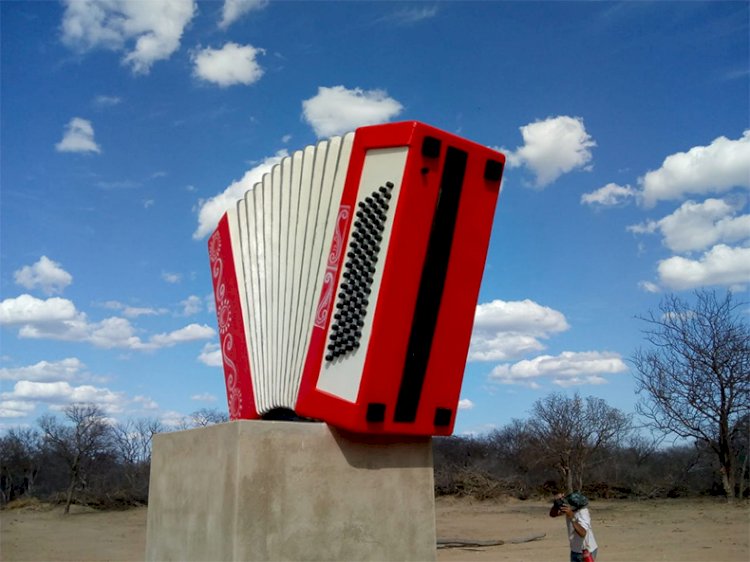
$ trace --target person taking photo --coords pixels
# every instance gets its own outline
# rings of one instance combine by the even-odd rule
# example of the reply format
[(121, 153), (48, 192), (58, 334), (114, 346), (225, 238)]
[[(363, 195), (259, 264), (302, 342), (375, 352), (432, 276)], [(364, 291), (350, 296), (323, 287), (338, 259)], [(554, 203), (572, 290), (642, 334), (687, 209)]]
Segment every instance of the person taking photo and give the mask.
[(598, 546), (595, 539), (591, 524), (591, 517), (587, 507), (588, 499), (579, 492), (574, 492), (566, 496), (559, 494), (554, 498), (552, 507), (549, 514), (552, 518), (565, 515), (571, 554), (570, 553), (570, 562), (594, 562), (596, 559)]

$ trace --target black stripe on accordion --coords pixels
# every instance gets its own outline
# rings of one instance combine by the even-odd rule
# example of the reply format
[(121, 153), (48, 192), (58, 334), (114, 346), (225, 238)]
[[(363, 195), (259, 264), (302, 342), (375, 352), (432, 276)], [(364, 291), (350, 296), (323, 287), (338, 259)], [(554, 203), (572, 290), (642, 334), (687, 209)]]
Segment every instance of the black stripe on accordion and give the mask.
[(444, 288), (466, 168), (468, 154), (464, 151), (448, 146), (424, 263), (422, 270), (416, 303), (399, 392), (394, 414), (394, 421), (408, 423), (415, 420), (420, 400)]

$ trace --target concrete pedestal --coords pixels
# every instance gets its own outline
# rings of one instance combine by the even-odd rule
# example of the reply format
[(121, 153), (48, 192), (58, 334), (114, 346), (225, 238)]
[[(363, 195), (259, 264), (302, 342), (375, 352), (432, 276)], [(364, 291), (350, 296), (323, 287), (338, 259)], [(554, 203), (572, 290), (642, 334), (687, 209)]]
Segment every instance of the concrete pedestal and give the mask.
[(295, 422), (237, 421), (199, 429), (156, 435), (153, 444), (148, 516), (146, 561), (290, 560), (358, 561), (435, 560), (436, 544), (431, 440), (427, 438), (372, 438), (341, 433), (324, 424)]

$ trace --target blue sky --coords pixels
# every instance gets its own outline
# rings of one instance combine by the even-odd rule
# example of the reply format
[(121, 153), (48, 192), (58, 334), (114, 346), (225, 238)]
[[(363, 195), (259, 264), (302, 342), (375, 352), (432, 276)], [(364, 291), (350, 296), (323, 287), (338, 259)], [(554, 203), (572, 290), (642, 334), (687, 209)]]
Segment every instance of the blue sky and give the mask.
[(527, 414), (534, 401), (552, 391), (598, 396), (629, 413), (637, 400), (627, 358), (642, 341), (638, 316), (655, 307), (666, 291), (686, 296), (699, 287), (731, 288), (744, 301), (750, 276), (750, 152), (748, 6), (746, 2), (565, 3), (223, 2), (88, 0), (84, 2), (2, 2), (1, 132), (0, 427), (33, 423), (38, 416), (78, 400), (97, 401), (113, 418), (158, 417), (171, 424), (200, 407), (226, 409), (205, 241), (222, 208), (250, 186), (282, 155), (365, 124), (416, 119), (504, 151), (509, 161), (498, 206), (455, 432), (482, 432)]

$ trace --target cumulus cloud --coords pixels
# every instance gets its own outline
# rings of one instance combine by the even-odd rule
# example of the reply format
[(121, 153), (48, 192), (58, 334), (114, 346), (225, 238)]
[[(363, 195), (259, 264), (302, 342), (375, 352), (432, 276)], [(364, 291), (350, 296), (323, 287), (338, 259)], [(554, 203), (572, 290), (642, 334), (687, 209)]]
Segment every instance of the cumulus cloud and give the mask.
[(200, 393), (202, 394), (197, 394), (190, 396), (191, 400), (197, 401), (208, 402), (214, 402), (218, 399), (215, 396), (209, 393)]
[(218, 343), (208, 343), (204, 345), (203, 349), (198, 357), (198, 360), (208, 366), (215, 367), (222, 367), (223, 363), (222, 354)]
[(212, 338), (216, 333), (214, 329), (205, 324), (201, 325), (193, 323), (180, 329), (167, 333), (158, 334), (151, 337), (148, 345), (158, 347), (170, 347), (179, 343), (202, 340)]
[(249, 85), (259, 80), (264, 72), (256, 60), (257, 55), (265, 53), (262, 49), (258, 49), (250, 45), (241, 45), (231, 42), (226, 44), (220, 49), (205, 48), (193, 54), (194, 76), (202, 80), (214, 83), (223, 87), (239, 84)]
[(556, 356), (544, 355), (512, 364), (502, 364), (494, 368), (490, 375), (490, 380), (505, 384), (518, 384), (535, 388), (540, 387), (539, 380), (544, 379), (550, 380), (553, 384), (564, 387), (587, 384), (602, 384), (607, 382), (603, 376), (624, 372), (627, 368), (620, 355), (612, 352), (593, 352), (564, 352)]
[(583, 119), (579, 117), (556, 116), (519, 127), (525, 144), (515, 150), (502, 149), (507, 158), (507, 162), (510, 167), (524, 166), (536, 175), (535, 186), (540, 188), (550, 184), (562, 175), (575, 169), (586, 168), (592, 159), (591, 148), (595, 147), (596, 143), (585, 129)]
[(688, 200), (671, 214), (657, 221), (650, 221), (628, 227), (629, 231), (638, 234), (647, 234), (659, 231), (663, 236), (665, 246), (674, 252), (681, 253), (703, 250), (721, 242), (731, 243), (750, 239), (750, 215), (737, 215), (746, 203), (742, 199), (727, 200), (710, 198), (701, 203)]
[(703, 286), (744, 284), (750, 280), (750, 247), (732, 247), (719, 243), (704, 253), (697, 259), (692, 259), (680, 256), (674, 256), (659, 262), (657, 269), (660, 280), (663, 285), (675, 290), (685, 290)]
[(190, 316), (201, 312), (202, 308), (202, 300), (199, 296), (191, 295), (186, 299), (181, 302), (182, 310), (180, 314), (183, 316)]
[(143, 410), (151, 410), (149, 411), (157, 410), (159, 407), (157, 402), (147, 396), (139, 395), (133, 396), (132, 402), (138, 407)]
[(31, 402), (12, 400), (0, 400), (0, 418), (18, 418), (28, 416), (35, 408), (35, 404)]
[(469, 399), (461, 399), (458, 403), (458, 409), (461, 410), (469, 410), (474, 408), (474, 403)]
[(402, 112), (403, 107), (399, 102), (392, 98), (384, 90), (372, 90), (366, 91), (359, 88), (348, 89), (341, 85), (330, 87), (319, 87), (317, 95), (309, 99), (303, 101), (303, 119), (310, 124), (318, 137), (328, 137), (345, 133), (358, 127), (386, 122)]
[(177, 273), (169, 272), (162, 272), (161, 277), (164, 281), (171, 284), (175, 284), (180, 282), (182, 278), (181, 274)]
[(41, 382), (23, 380), (16, 382), (12, 391), (0, 394), (3, 402), (0, 402), (0, 410), (4, 407), (6, 401), (13, 403), (26, 403), (27, 413), (34, 408), (34, 402), (43, 402), (60, 405), (78, 403), (93, 403), (100, 406), (109, 413), (120, 413), (123, 409), (123, 405), (126, 400), (125, 395), (120, 392), (115, 392), (106, 388), (89, 385), (74, 386), (65, 381), (49, 382)]
[(261, 182), (264, 175), (271, 172), (272, 168), (288, 155), (287, 150), (280, 150), (276, 155), (266, 158), (259, 164), (246, 172), (242, 178), (232, 183), (221, 193), (207, 200), (201, 200), (198, 204), (198, 226), (193, 235), (193, 239), (200, 239), (206, 236), (215, 228), (224, 212), (236, 203), (249, 190), (257, 183)]
[(73, 320), (79, 315), (73, 303), (69, 300), (57, 297), (42, 300), (27, 294), (3, 300), (0, 304), (0, 325), (14, 325), (34, 323), (55, 323)]
[(35, 288), (40, 288), (45, 295), (50, 295), (62, 292), (64, 288), (71, 284), (73, 279), (71, 274), (62, 269), (59, 263), (55, 262), (43, 255), (37, 262), (29, 266), (25, 266), (14, 272), (14, 279), (17, 284), (27, 289), (31, 290)]
[(222, 18), (219, 24), (220, 29), (225, 29), (246, 14), (254, 10), (262, 9), (268, 5), (268, 0), (225, 0), (222, 10)]
[(93, 127), (90, 121), (75, 116), (67, 125), (62, 140), (54, 146), (58, 152), (77, 152), (82, 153), (91, 152), (100, 153), (101, 149), (94, 140), (94, 132)]
[(22, 338), (86, 342), (101, 348), (122, 348), (135, 350), (148, 351), (171, 346), (182, 342), (209, 339), (215, 335), (215, 331), (207, 325), (192, 324), (171, 332), (154, 335), (148, 341), (143, 341), (137, 334), (135, 327), (125, 318), (112, 317), (96, 322), (90, 322), (85, 313), (78, 311), (70, 300), (55, 297), (43, 300), (25, 294), (18, 297), (6, 299), (0, 303), (0, 324), (19, 327), (18, 335)]
[(99, 48), (126, 52), (122, 60), (123, 64), (129, 65), (135, 74), (147, 74), (155, 62), (169, 58), (179, 47), (184, 29), (194, 16), (197, 6), (195, 0), (150, 0), (146, 2), (123, 0), (66, 0), (62, 26), (62, 42), (79, 53)]
[(586, 204), (593, 207), (613, 207), (624, 204), (636, 196), (637, 190), (628, 185), (622, 186), (614, 183), (610, 183), (592, 192), (581, 195), (581, 204)]
[(80, 376), (86, 365), (77, 358), (73, 357), (51, 362), (43, 360), (35, 364), (27, 366), (14, 368), (0, 368), (0, 380), (26, 380), (40, 382), (44, 382), (64, 380), (71, 381)]
[(117, 301), (108, 301), (102, 304), (106, 308), (120, 311), (122, 315), (128, 318), (136, 318), (142, 316), (153, 316), (165, 314), (169, 311), (165, 308), (139, 307), (130, 306)]
[(542, 350), (544, 346), (540, 340), (547, 339), (551, 335), (569, 329), (569, 325), (561, 312), (527, 299), (522, 301), (508, 301), (496, 300), (478, 305), (476, 309), (474, 325), (468, 359), (475, 361), (491, 361), (506, 360)]
[(666, 157), (659, 169), (647, 172), (639, 181), (642, 189), (642, 199), (645, 207), (652, 207), (659, 201), (680, 199), (689, 194), (706, 194), (726, 192), (735, 187), (750, 188), (750, 129), (744, 132), (741, 138), (734, 140), (722, 136), (717, 138), (707, 146), (696, 146), (685, 152), (679, 152)]

